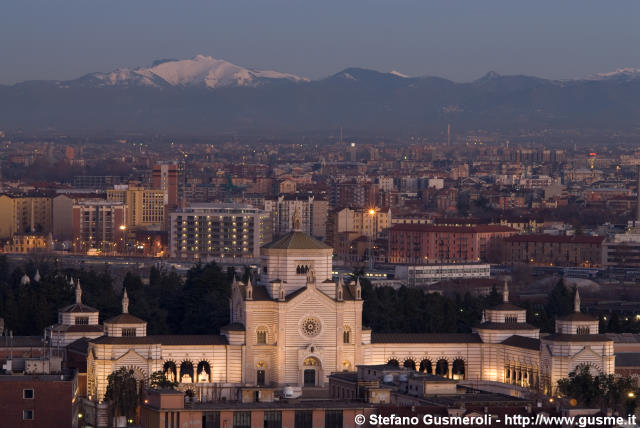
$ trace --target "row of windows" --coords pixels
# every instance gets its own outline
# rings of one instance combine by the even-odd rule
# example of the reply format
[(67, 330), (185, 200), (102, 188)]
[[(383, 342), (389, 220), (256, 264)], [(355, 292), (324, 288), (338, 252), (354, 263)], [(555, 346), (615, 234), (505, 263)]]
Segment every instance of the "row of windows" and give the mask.
[[(300, 410), (295, 411), (294, 424), (294, 428), (313, 428), (313, 411), (309, 410)], [(342, 428), (343, 424), (343, 414), (342, 410), (325, 410), (325, 428)], [(263, 428), (282, 428), (282, 411), (264, 411)], [(251, 411), (236, 411), (233, 415), (233, 423), (232, 428), (251, 428)], [(204, 412), (202, 418), (202, 428), (221, 428), (220, 416), (220, 412)], [(168, 419), (168, 412), (164, 415)]]

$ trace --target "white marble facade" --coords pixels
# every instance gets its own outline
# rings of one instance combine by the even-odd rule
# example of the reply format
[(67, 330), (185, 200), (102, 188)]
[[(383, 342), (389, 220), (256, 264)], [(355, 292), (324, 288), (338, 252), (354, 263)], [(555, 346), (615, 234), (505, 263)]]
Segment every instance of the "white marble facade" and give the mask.
[(580, 312), (579, 295), (576, 300), (574, 313), (557, 322), (557, 333), (540, 338), (538, 329), (526, 323), (526, 311), (510, 303), (506, 283), (503, 292), (503, 302), (495, 308), (486, 310), (482, 322), (469, 334), (376, 334), (362, 325), (363, 302), (358, 281), (347, 284), (332, 279), (331, 248), (298, 230), (294, 231), (263, 248), (261, 276), (245, 284), (234, 280), (230, 305), (231, 323), (217, 335), (183, 336), (146, 336), (146, 322), (128, 313), (123, 302), (123, 313), (105, 322), (105, 335), (90, 341), (88, 361), (88, 392), (100, 401), (105, 393), (108, 374), (122, 366), (133, 368), (140, 377), (146, 377), (155, 371), (162, 370), (185, 387), (193, 387), (204, 400), (231, 393), (232, 388), (244, 385), (272, 385), (326, 386), (328, 374), (338, 371), (354, 371), (357, 365), (395, 363), (427, 372), (458, 379), (500, 382), (551, 391), (558, 380), (583, 363), (607, 374), (614, 372), (613, 342), (598, 332), (598, 321)]

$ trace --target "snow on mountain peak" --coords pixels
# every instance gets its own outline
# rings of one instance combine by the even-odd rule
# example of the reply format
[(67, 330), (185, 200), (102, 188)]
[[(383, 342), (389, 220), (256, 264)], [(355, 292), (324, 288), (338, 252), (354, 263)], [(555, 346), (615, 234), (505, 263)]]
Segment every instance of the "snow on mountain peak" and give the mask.
[(633, 79), (640, 78), (640, 68), (635, 68), (627, 67), (625, 68), (620, 68), (614, 71), (610, 72), (598, 73), (587, 76), (580, 80), (599, 80), (616, 79), (620, 78), (625, 79)]
[(395, 76), (403, 78), (409, 78), (409, 76), (399, 72), (395, 70), (392, 70), (389, 74), (395, 75)]
[(164, 60), (156, 62), (151, 68), (119, 69), (109, 73), (95, 73), (91, 75), (105, 86), (127, 85), (136, 84), (144, 86), (204, 86), (210, 88), (216, 88), (230, 86), (256, 86), (266, 79), (283, 79), (296, 82), (309, 80), (292, 74), (266, 70), (254, 70), (241, 67), (226, 61), (203, 55), (197, 55), (193, 58), (182, 60)]

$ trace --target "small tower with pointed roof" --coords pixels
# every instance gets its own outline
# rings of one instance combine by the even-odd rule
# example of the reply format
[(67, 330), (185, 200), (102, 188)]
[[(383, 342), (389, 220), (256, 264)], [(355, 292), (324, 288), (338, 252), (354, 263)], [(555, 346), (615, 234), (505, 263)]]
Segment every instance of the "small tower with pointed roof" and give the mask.
[(572, 335), (579, 334), (584, 335), (599, 334), (599, 322), (595, 317), (581, 312), (581, 301), (578, 288), (577, 287), (574, 296), (573, 312), (556, 320), (555, 327), (555, 332), (559, 334), (568, 334)]
[(106, 336), (117, 337), (142, 337), (146, 335), (147, 322), (139, 318), (129, 314), (129, 298), (126, 290), (124, 288), (122, 300), (122, 313), (109, 319), (104, 321), (105, 330)]
[(104, 329), (99, 323), (99, 310), (82, 303), (82, 290), (79, 278), (75, 283), (71, 278), (70, 285), (75, 285), (75, 303), (61, 309), (58, 313), (58, 323), (48, 327), (45, 330), (45, 336), (50, 339), (53, 346), (65, 346), (79, 339), (84, 338), (92, 339), (104, 335)]
[(512, 336), (521, 336), (535, 339), (539, 339), (539, 329), (531, 325), (526, 322), (526, 310), (509, 302), (509, 290), (508, 283), (505, 279), (502, 294), (502, 302), (495, 306), (484, 310), (481, 323), (472, 330), (477, 332), (485, 343), (500, 343)]

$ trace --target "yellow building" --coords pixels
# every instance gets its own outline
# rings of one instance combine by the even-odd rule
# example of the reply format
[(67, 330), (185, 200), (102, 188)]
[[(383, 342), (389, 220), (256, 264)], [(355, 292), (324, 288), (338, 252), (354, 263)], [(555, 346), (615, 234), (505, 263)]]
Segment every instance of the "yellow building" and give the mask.
[(50, 197), (40, 196), (18, 196), (0, 195), (0, 239), (8, 239), (17, 234), (24, 234), (31, 233), (46, 234), (52, 231), (52, 201)]
[(384, 230), (390, 227), (392, 218), (390, 209), (377, 209), (373, 208), (367, 209), (356, 209), (344, 208), (335, 214), (336, 233), (351, 232), (355, 232), (370, 238), (378, 237)]
[(164, 192), (160, 189), (147, 189), (140, 187), (123, 185), (117, 186), (113, 189), (107, 190), (107, 200), (113, 202), (121, 202), (126, 204), (128, 209), (126, 221), (126, 225), (131, 228), (142, 227), (162, 227), (164, 224)]

